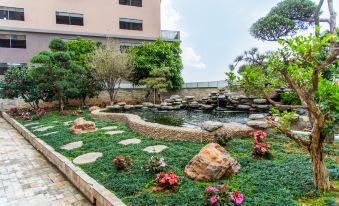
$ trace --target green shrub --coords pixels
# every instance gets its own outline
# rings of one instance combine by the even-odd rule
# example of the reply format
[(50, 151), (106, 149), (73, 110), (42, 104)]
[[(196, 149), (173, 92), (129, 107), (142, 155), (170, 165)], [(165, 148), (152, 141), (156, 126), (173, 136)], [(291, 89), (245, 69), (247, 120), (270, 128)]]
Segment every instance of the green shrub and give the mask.
[(301, 103), (300, 99), (296, 93), (294, 92), (287, 92), (280, 94), (281, 101), (285, 104), (290, 105), (300, 105)]

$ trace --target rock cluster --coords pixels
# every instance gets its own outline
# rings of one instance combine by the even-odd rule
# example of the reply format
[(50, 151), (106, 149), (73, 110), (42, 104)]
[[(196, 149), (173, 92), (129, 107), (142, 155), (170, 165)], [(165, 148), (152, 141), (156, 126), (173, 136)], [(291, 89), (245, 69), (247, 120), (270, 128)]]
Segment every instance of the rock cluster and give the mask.
[(218, 144), (214, 143), (210, 143), (201, 149), (201, 150), (186, 166), (184, 172), (187, 177), (198, 180), (203, 181), (215, 181), (225, 176), (231, 175), (239, 172), (240, 168), (240, 164), (233, 158), (232, 158), (230, 154), (226, 152), (226, 150)]
[(164, 102), (163, 102), (159, 105), (157, 107), (162, 110), (179, 110), (184, 108), (185, 101), (183, 101), (179, 95), (174, 95), (169, 98), (170, 99), (165, 99)]
[(81, 118), (77, 118), (73, 123), (72, 127), (69, 129), (72, 134), (78, 135), (84, 133), (96, 131), (96, 126), (94, 122), (84, 120), (84, 119), (80, 117)]
[(256, 129), (264, 130), (270, 127), (270, 126), (267, 122), (265, 118), (265, 115), (261, 114), (251, 114), (249, 117), (250, 120), (246, 123), (249, 126)]

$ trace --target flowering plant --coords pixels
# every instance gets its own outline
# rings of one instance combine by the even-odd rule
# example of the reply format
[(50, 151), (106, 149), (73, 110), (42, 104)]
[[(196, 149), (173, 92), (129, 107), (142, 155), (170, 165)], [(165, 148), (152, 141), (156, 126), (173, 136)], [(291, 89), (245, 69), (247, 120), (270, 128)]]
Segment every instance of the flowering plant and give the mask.
[(150, 172), (157, 173), (165, 171), (167, 166), (165, 162), (163, 157), (156, 157), (152, 156), (148, 161), (148, 166), (146, 167), (146, 171)]
[(264, 142), (264, 140), (267, 136), (267, 133), (263, 131), (257, 131), (253, 133), (253, 152), (252, 154), (256, 157), (267, 159), (271, 159), (272, 158), (272, 154), (269, 151), (270, 146)]
[(133, 160), (129, 156), (123, 157), (125, 156), (117, 156), (113, 161), (113, 162), (115, 165), (118, 171), (129, 171), (133, 164)]
[(67, 116), (68, 114), (68, 112), (66, 111), (62, 111), (58, 113), (63, 116)]
[(76, 111), (74, 111), (73, 113), (72, 111), (72, 116), (78, 116), (80, 114)]
[(82, 114), (83, 112), (84, 111), (80, 109), (78, 110), (77, 111), (78, 114)]
[(238, 191), (234, 191), (228, 192), (228, 189), (226, 185), (218, 185), (216, 186), (210, 186), (205, 189), (204, 196), (204, 205), (213, 205), (232, 206), (239, 206), (243, 203), (244, 199), (244, 195), (242, 194)]
[(178, 185), (180, 180), (179, 181), (179, 177), (172, 172), (171, 171), (168, 175), (166, 172), (160, 172), (162, 173), (158, 174), (155, 180), (157, 183), (159, 187), (166, 189), (174, 189), (174, 187)]

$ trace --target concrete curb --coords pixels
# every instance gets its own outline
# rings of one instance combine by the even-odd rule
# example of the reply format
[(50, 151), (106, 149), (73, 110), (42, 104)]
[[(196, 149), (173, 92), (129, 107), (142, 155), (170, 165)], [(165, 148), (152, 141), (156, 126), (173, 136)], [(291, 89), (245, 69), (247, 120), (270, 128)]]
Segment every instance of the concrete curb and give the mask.
[(59, 153), (55, 151), (52, 147), (37, 137), (22, 125), (12, 118), (5, 112), (2, 112), (2, 117), (10, 124), (26, 139), (40, 152), (44, 155), (46, 159), (58, 168), (68, 179), (70, 181), (88, 198), (91, 203), (98, 206), (126, 206), (121, 200), (108, 190), (76, 166), (69, 160)]

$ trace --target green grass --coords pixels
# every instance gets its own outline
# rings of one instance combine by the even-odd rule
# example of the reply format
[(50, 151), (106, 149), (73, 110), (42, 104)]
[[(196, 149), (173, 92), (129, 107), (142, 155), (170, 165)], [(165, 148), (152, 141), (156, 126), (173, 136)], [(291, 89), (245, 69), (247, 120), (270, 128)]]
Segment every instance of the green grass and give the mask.
[[(60, 116), (55, 112), (51, 112), (38, 121), (42, 125), (52, 125), (56, 127), (45, 132), (33, 132), (57, 151), (71, 160), (80, 155), (90, 152), (103, 152), (103, 157), (91, 164), (80, 166), (84, 171), (114, 193), (128, 205), (139, 206), (153, 205), (170, 206), (201, 205), (201, 200), (204, 189), (207, 185), (225, 183), (232, 189), (240, 190), (245, 196), (244, 206), (269, 206), (273, 205), (284, 206), (306, 204), (308, 200), (322, 202), (318, 205), (327, 205), (325, 199), (334, 196), (328, 195), (324, 198), (317, 193), (312, 181), (312, 173), (308, 156), (298, 149), (294, 143), (290, 142), (287, 138), (279, 136), (269, 136), (268, 141), (271, 145), (271, 150), (274, 156), (273, 160), (258, 161), (251, 157), (252, 143), (251, 139), (242, 140), (234, 138), (225, 149), (241, 163), (241, 170), (239, 174), (233, 176), (229, 179), (220, 180), (216, 183), (198, 182), (184, 177), (183, 172), (185, 165), (193, 158), (206, 143), (167, 141), (158, 141), (133, 133), (125, 124), (118, 122), (111, 122), (95, 121), (98, 128), (109, 126), (118, 126), (118, 130), (122, 130), (126, 133), (112, 136), (107, 135), (102, 130), (77, 136), (70, 133), (68, 129), (71, 126), (64, 126), (63, 122), (75, 120), (74, 116)], [(179, 175), (181, 182), (179, 192), (170, 194), (152, 193), (149, 189), (156, 175), (145, 172), (144, 168), (148, 159), (153, 155), (142, 151), (146, 147), (158, 144), (165, 145), (169, 147), (160, 154), (171, 167), (174, 172)], [(111, 161), (118, 155), (130, 155), (135, 161), (132, 170), (128, 173), (117, 172)], [(70, 151), (61, 150), (60, 146), (76, 141), (84, 141), (83, 147)], [(130, 138), (138, 138), (142, 140), (141, 144), (124, 146), (118, 144), (118, 142)], [(59, 131), (59, 133), (48, 136), (41, 135), (53, 131)], [(86, 112), (82, 115), (87, 120), (91, 120), (90, 115)], [(330, 160), (331, 167), (336, 163)], [(331, 153), (337, 153), (332, 147)], [(301, 198), (300, 202), (295, 201)], [(20, 120), (23, 124), (27, 123)], [(52, 122), (59, 121), (59, 123)]]

